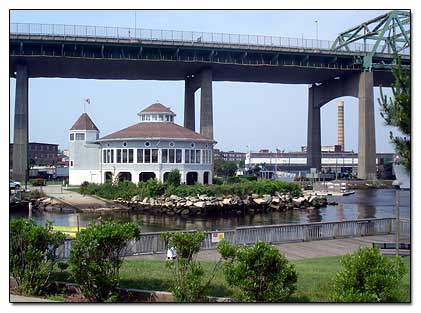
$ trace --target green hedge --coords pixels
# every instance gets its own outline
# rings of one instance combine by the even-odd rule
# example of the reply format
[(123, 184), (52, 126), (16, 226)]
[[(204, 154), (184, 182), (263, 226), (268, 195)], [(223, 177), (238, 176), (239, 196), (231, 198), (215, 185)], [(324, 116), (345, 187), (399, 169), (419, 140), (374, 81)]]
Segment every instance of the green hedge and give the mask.
[(141, 182), (137, 185), (131, 182), (126, 181), (115, 184), (110, 183), (100, 184), (85, 184), (80, 188), (81, 193), (95, 195), (107, 199), (113, 199), (122, 198), (128, 200), (139, 194), (140, 198), (148, 197), (152, 197), (176, 195), (181, 197), (201, 195), (216, 196), (236, 195), (242, 197), (252, 194), (257, 194), (261, 195), (266, 194), (274, 195), (276, 192), (283, 193), (289, 193), (295, 196), (300, 196), (302, 193), (300, 185), (296, 183), (285, 182), (265, 179), (254, 181), (244, 180), (238, 183), (225, 184), (221, 185), (204, 185), (200, 184), (192, 185), (181, 185), (177, 186), (164, 184), (159, 182), (155, 179), (151, 179), (146, 182)]

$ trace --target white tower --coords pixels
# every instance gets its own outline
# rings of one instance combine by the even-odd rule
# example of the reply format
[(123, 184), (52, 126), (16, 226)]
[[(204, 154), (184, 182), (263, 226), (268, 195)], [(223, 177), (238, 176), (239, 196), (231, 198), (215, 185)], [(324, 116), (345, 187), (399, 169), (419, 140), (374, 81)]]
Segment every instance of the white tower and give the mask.
[(100, 165), (100, 145), (96, 141), (99, 137), (99, 130), (88, 115), (87, 113), (83, 113), (74, 124), (69, 131), (69, 184), (74, 185), (79, 185), (85, 181), (99, 183), (101, 182)]

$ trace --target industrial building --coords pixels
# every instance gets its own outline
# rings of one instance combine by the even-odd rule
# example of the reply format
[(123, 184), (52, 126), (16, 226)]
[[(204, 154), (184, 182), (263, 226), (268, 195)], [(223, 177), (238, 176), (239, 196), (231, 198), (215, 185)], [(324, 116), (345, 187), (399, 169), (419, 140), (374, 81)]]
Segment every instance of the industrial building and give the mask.
[[(41, 143), (33, 142), (29, 142), (28, 145), (28, 157), (30, 166), (37, 165), (55, 165), (58, 160), (58, 144)], [(13, 169), (13, 143), (10, 143), (9, 150), (9, 167)]]

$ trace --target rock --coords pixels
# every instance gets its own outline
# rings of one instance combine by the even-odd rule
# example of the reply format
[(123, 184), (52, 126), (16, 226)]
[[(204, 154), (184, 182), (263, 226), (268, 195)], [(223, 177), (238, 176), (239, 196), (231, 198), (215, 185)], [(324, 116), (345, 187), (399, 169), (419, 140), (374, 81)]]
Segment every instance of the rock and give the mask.
[(205, 195), (199, 195), (198, 199), (199, 197), (199, 200), (203, 201), (207, 200), (208, 197)]
[(171, 195), (169, 198), (169, 199), (177, 201), (180, 200), (180, 199), (181, 198), (176, 195)]
[(260, 198), (253, 199), (254, 202), (259, 205), (266, 204), (267, 202), (265, 199), (261, 198)]
[(134, 201), (132, 202), (136, 201), (140, 201), (141, 199), (140, 195), (135, 195), (137, 196), (132, 197), (131, 201)]
[(225, 198), (222, 200), (222, 204), (225, 205), (230, 205), (231, 203), (231, 199), (227, 198)]
[(185, 202), (185, 206), (192, 206), (193, 204), (193, 202), (189, 200)]
[(263, 198), (266, 202), (270, 202), (272, 199), (271, 195), (266, 194), (262, 196)]
[(190, 212), (190, 210), (188, 209), (184, 209), (179, 213), (182, 215), (188, 215)]
[(206, 204), (204, 201), (200, 201), (195, 203), (194, 202), (194, 206), (198, 207), (199, 208), (203, 208), (207, 205)]
[(256, 199), (260, 197), (259, 196), (258, 194), (253, 194), (251, 195), (252, 199)]
[(279, 202), (280, 204), (280, 198), (278, 196), (274, 196), (273, 198), (272, 196), (272, 203), (278, 204)]

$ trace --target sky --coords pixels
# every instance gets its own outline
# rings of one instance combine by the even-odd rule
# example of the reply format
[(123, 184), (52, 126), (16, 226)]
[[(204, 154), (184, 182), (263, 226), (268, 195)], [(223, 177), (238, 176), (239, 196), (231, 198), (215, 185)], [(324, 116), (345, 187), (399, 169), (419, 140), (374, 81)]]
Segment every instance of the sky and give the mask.
[[(125, 10), (109, 11), (103, 10), (63, 11), (15, 11), (11, 10), (10, 17), (11, 23), (33, 23), (127, 27), (154, 29), (252, 34), (313, 39), (334, 40), (339, 33), (353, 26), (385, 13), (387, 10), (278, 10), (220, 11)], [(184, 81), (83, 80), (79, 79), (37, 78), (29, 81), (29, 141), (34, 142), (58, 143), (60, 149), (68, 149), (68, 131), (84, 110), (83, 100), (90, 97), (91, 101), (85, 109), (104, 136), (138, 122), (137, 113), (157, 100), (170, 108), (177, 114), (174, 122), (183, 125)], [(308, 85), (224, 82), (213, 82), (214, 136), (217, 143), (216, 148), (227, 151), (256, 151), (260, 149), (298, 151), (307, 143), (307, 127)], [(322, 145), (333, 145), (337, 143), (337, 101), (345, 101), (345, 149), (358, 151), (358, 99), (351, 97), (341, 97), (330, 102), (321, 109)], [(374, 89), (377, 152), (394, 152), (389, 137), (389, 131), (399, 134), (394, 128), (385, 126), (379, 112), (379, 88)], [(10, 139), (13, 143), (13, 123), (15, 88), (15, 79), (10, 79)], [(196, 94), (196, 131), (199, 131), (199, 116), (200, 90)], [(391, 95), (390, 89), (385, 89), (386, 94)]]

